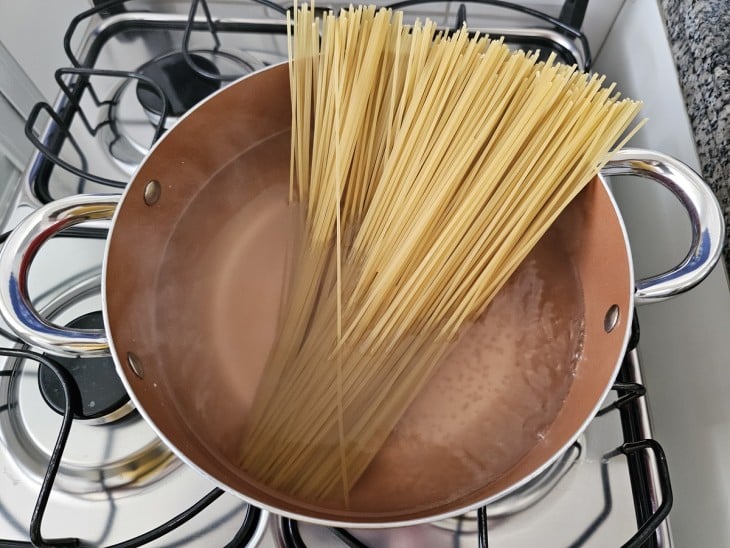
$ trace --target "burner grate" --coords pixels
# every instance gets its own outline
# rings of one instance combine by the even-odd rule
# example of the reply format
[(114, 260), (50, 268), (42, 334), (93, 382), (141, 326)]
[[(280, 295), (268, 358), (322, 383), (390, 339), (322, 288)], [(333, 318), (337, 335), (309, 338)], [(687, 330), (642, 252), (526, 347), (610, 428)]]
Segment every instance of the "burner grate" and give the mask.
[[(30, 542), (5, 540), (0, 540), (0, 548), (34, 547), (39, 548), (64, 547), (83, 547), (82, 540), (75, 538), (45, 539), (41, 532), (44, 516), (75, 415), (81, 414), (81, 396), (74, 380), (64, 367), (51, 358), (27, 349), (0, 348), (0, 356), (26, 359), (36, 361), (53, 373), (62, 388), (64, 398), (62, 424), (41, 485), (30, 523), (29, 532)], [(209, 506), (225, 492), (216, 487), (189, 508), (158, 527), (125, 541), (112, 545), (107, 548), (135, 548), (146, 544), (167, 534), (193, 518)], [(226, 548), (245, 546), (255, 535), (261, 516), (261, 510), (252, 506), (248, 506), (240, 527)], [(10, 375), (11, 371), (0, 371), (1, 376)], [(8, 410), (0, 406), (0, 412)]]
[[(88, 134), (95, 136), (113, 123), (111, 116), (104, 117), (101, 122), (94, 124), (88, 106), (82, 106), (82, 96), (88, 103), (89, 99), (97, 109), (105, 108), (109, 113), (116, 105), (116, 97), (109, 100), (102, 100), (94, 87), (95, 79), (100, 78), (121, 80), (130, 79), (143, 82), (150, 95), (155, 94), (162, 113), (154, 127), (153, 143), (162, 135), (169, 110), (168, 101), (161, 88), (152, 78), (134, 72), (83, 68), (61, 68), (56, 71), (55, 78), (62, 93), (61, 108), (55, 109), (45, 102), (36, 104), (29, 115), (25, 129), (26, 136), (39, 152), (38, 161), (43, 157), (44, 161), (36, 162), (33, 193), (43, 204), (53, 200), (48, 185), (53, 164), (78, 177), (77, 194), (85, 191), (86, 182), (90, 181), (109, 187), (122, 189), (127, 185), (128, 181), (106, 177), (91, 172), (87, 158), (71, 129), (71, 121), (77, 115)], [(43, 112), (50, 118), (41, 135), (34, 130)], [(62, 155), (61, 151), (65, 144), (71, 146), (76, 155), (75, 163)]]
[[(286, 57), (285, 45), (275, 56), (264, 52), (263, 60), (242, 49), (224, 48), (221, 36), (277, 36), (284, 43), (288, 27), (283, 16), (289, 9), (267, 0), (252, 0), (280, 18), (241, 19), (213, 17), (207, 0), (191, 0), (188, 16), (126, 11), (128, 0), (111, 0), (83, 12), (73, 19), (64, 37), (64, 48), (72, 67), (58, 69), (55, 76), (61, 92), (58, 102), (53, 106), (46, 102), (37, 103), (28, 118), (24, 132), (38, 150), (32, 160), (27, 183), (30, 194), (43, 204), (58, 197), (54, 191), (54, 167), (76, 178), (76, 193), (88, 191), (88, 183), (100, 184), (100, 190), (125, 188), (130, 175), (149, 148), (165, 131), (167, 116), (176, 115), (175, 102), (165, 95), (163, 87), (145, 72), (144, 65), (131, 70), (115, 70), (99, 67), (98, 62), (110, 40), (120, 35), (140, 36), (144, 33), (166, 32), (172, 37), (164, 52), (180, 54), (190, 70), (213, 87), (240, 77), (251, 71)], [(557, 18), (523, 6), (500, 0), (467, 0), (457, 10), (454, 27), (468, 24), (467, 5), (492, 6), (526, 15), (546, 26), (541, 28), (473, 29), (478, 32), (504, 36), (507, 43), (518, 47), (558, 53), (565, 62), (574, 63), (587, 70), (592, 62), (586, 35)], [(149, 118), (154, 131), (150, 131), (150, 142), (141, 146), (126, 137), (116, 123), (113, 115), (120, 99), (120, 94), (113, 94), (107, 100), (97, 88), (105, 86), (99, 80), (115, 80), (119, 89), (133, 81), (157, 115)], [(115, 146), (117, 163), (126, 164), (108, 174), (89, 160), (88, 147), (79, 144), (94, 138), (101, 133), (107, 149)], [(77, 42), (77, 30), (94, 17), (107, 17), (99, 30), (87, 39), (77, 56), (70, 45)], [(404, 0), (388, 7), (407, 10), (439, 2), (439, 0)], [(214, 44), (211, 48), (191, 46), (193, 34), (207, 34)], [(102, 110), (99, 123), (93, 123), (95, 110)], [(92, 236), (103, 237), (99, 231)], [(225, 71), (216, 65), (223, 63)], [(83, 229), (76, 229), (80, 236)]]

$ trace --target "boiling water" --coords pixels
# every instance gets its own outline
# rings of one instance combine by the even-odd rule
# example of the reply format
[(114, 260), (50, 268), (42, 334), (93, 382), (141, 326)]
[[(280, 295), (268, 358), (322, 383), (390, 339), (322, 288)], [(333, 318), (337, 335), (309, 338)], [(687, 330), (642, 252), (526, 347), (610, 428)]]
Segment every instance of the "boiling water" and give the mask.
[[(583, 306), (579, 280), (569, 260), (560, 249), (557, 235), (551, 233), (531, 254), (477, 322), (467, 328), (433, 378), (407, 411), (384, 447), (354, 491), (371, 510), (376, 511), (381, 500), (389, 500), (403, 508), (423, 508), (425, 500), (455, 500), (495, 480), (511, 468), (542, 439), (561, 408), (572, 382), (583, 339)], [(377, 492), (367, 486), (373, 474), (390, 474), (390, 481), (380, 483)]]
[[(381, 514), (435, 507), (462, 497), (502, 476), (542, 440), (570, 389), (582, 343), (583, 302), (580, 282), (556, 230), (548, 233), (477, 322), (465, 329), (424, 390), (416, 397), (370, 466), (351, 491), (348, 511)], [(296, 214), (287, 205), (288, 165), (259, 174), (255, 171), (268, 154), (279, 154), (288, 147), (288, 135), (281, 135), (229, 164), (215, 176), (181, 217), (178, 234), (170, 241), (158, 280), (160, 300), (158, 321), (163, 356), (177, 365), (168, 379), (182, 418), (220, 465), (241, 479), (238, 489), (257, 482), (237, 467), (241, 436), (269, 350), (274, 342), (282, 291), (286, 283), (287, 262), (298, 226)], [(185, 231), (193, 231), (206, 244), (198, 262), (189, 262), (197, 251), (179, 248), (191, 240)], [(342, 499), (330, 501), (300, 501), (303, 505), (342, 510)], [(175, 344), (165, 345), (165, 333), (184, 332), (190, 336), (175, 339)], [(285, 493), (269, 493), (273, 498), (296, 503)], [(173, 286), (163, 282), (171, 276), (181, 279)], [(210, 220), (211, 210), (220, 215)]]

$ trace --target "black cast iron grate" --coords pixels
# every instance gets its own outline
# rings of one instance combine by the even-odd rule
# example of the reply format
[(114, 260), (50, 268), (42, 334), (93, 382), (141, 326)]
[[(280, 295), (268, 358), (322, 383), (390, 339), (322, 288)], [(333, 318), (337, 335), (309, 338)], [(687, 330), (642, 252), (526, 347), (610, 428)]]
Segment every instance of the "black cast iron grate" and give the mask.
[[(612, 458), (622, 454), (627, 456), (638, 526), (637, 532), (624, 544), (623, 548), (636, 548), (653, 545), (655, 531), (668, 515), (673, 501), (670, 478), (664, 452), (660, 444), (652, 439), (635, 439), (639, 417), (632, 402), (646, 393), (643, 385), (617, 381), (613, 388), (619, 394), (619, 398), (603, 410), (619, 410), (626, 441), (607, 457)], [(29, 531), (30, 542), (0, 540), (0, 548), (32, 546), (39, 547), (84, 547), (84, 543), (77, 538), (44, 539), (41, 532), (43, 518), (74, 416), (81, 404), (79, 392), (74, 380), (61, 365), (46, 356), (27, 349), (5, 349), (0, 349), (0, 356), (22, 358), (37, 361), (55, 375), (62, 387), (65, 401), (62, 425), (44, 477), (32, 516)], [(188, 509), (156, 528), (123, 542), (112, 545), (107, 548), (136, 548), (163, 536), (193, 518), (224, 493), (217, 487)], [(650, 483), (639, 457), (640, 451), (653, 451), (658, 467), (660, 484), (663, 500), (656, 509), (652, 509), (647, 490)], [(258, 525), (261, 511), (249, 505), (239, 530), (225, 548), (244, 546), (251, 540)], [(285, 548), (306, 548), (299, 531), (298, 523), (294, 520), (283, 518), (279, 532)], [(488, 548), (487, 507), (478, 509), (477, 536), (480, 548)], [(352, 548), (368, 548), (345, 529), (331, 528), (331, 532), (346, 546)], [(581, 546), (590, 538), (592, 533), (609, 516), (607, 511), (600, 514), (572, 546)], [(638, 333), (638, 325), (634, 323), (633, 333)], [(618, 376), (626, 376), (624, 366)], [(11, 372), (0, 372), (2, 376)], [(7, 410), (0, 406), (0, 412)], [(631, 394), (630, 398), (622, 397)]]
[[(272, 34), (285, 35), (287, 28), (284, 16), (289, 8), (267, 0), (252, 0), (278, 15), (280, 19), (240, 20), (213, 17), (207, 0), (191, 0), (189, 16), (181, 18), (134, 18), (132, 12), (126, 13), (128, 0), (108, 0), (83, 12), (74, 18), (64, 36), (64, 50), (72, 66), (56, 70), (55, 76), (61, 92), (59, 101), (53, 106), (45, 102), (38, 103), (32, 110), (26, 123), (25, 134), (39, 152), (29, 170), (31, 192), (42, 203), (53, 201), (51, 172), (57, 167), (78, 177), (78, 192), (83, 192), (86, 182), (92, 182), (114, 189), (123, 189), (129, 180), (114, 179), (92, 172), (86, 154), (79, 145), (79, 135), (74, 135), (74, 131), (84, 131), (94, 137), (110, 120), (92, 123), (93, 116), (86, 109), (112, 106), (116, 99), (102, 100), (95, 84), (99, 79), (133, 80), (141, 83), (159, 108), (161, 115), (155, 126), (153, 143), (163, 134), (170, 107), (161, 87), (141, 71), (122, 71), (96, 67), (97, 61), (106, 43), (119, 33), (134, 31), (177, 31), (182, 34), (179, 50), (188, 65), (202, 78), (220, 83), (230, 81), (245, 73), (218, 74), (200, 62), (190, 50), (190, 37), (193, 32), (208, 32), (215, 45), (207, 53), (231, 57), (221, 50), (221, 36), (228, 33)], [(579, 65), (587, 71), (591, 64), (590, 48), (585, 34), (565, 22), (581, 21), (589, 0), (567, 0), (561, 14), (562, 20), (525, 6), (501, 0), (465, 0), (458, 8), (453, 29), (467, 24), (467, 4), (484, 4), (527, 15), (579, 45), (583, 58)], [(506, 35), (505, 42), (518, 44), (522, 47), (556, 52), (562, 60), (571, 63), (577, 62), (573, 54), (560, 43), (542, 36)], [(94, 17), (110, 17), (108, 21), (84, 48), (81, 57), (74, 54), (71, 44), (77, 41), (77, 31)], [(394, 9), (408, 9), (444, 0), (404, 0), (390, 5)], [(104, 231), (75, 228), (78, 236), (104, 237)], [(61, 152), (65, 145), (74, 151), (73, 161), (63, 157)], [(78, 117), (83, 122), (72, 129), (72, 122)], [(86, 108), (82, 103), (82, 98), (88, 99)], [(239, 59), (241, 65), (246, 66), (245, 60)]]
[[(62, 365), (49, 357), (24, 348), (0, 348), (0, 356), (34, 360), (56, 377), (63, 393), (63, 419), (39, 492), (32, 515), (29, 528), (29, 541), (0, 540), (0, 548), (15, 548), (26, 547), (47, 548), (54, 547), (85, 548), (91, 546), (77, 538), (63, 538), (45, 539), (42, 534), (42, 523), (74, 417), (81, 413), (81, 397), (75, 381)], [(193, 518), (209, 506), (225, 492), (216, 487), (187, 509), (159, 526), (132, 538), (109, 546), (106, 548), (137, 548), (159, 538), (176, 529)], [(239, 528), (224, 548), (236, 548), (246, 546), (255, 534), (261, 518), (261, 512), (258, 508), (248, 505)], [(0, 376), (10, 375), (12, 371), (0, 371)], [(7, 411), (7, 406), (0, 406), (0, 412)], [(19, 341), (7, 333), (2, 334), (6, 336)]]

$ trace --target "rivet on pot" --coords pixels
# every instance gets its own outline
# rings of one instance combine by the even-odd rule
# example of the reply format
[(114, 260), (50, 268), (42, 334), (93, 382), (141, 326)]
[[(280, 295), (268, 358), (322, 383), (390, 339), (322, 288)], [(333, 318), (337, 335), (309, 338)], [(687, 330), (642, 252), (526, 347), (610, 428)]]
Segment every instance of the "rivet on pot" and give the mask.
[(619, 321), (620, 315), (620, 310), (618, 305), (614, 304), (609, 307), (604, 318), (604, 330), (608, 333), (612, 332), (617, 325)]
[(132, 352), (127, 352), (127, 361), (129, 366), (132, 371), (138, 378), (143, 379), (144, 373), (142, 363), (138, 357)]
[(161, 187), (160, 183), (156, 180), (151, 180), (145, 185), (144, 190), (144, 200), (147, 205), (151, 206), (158, 202), (161, 194)]

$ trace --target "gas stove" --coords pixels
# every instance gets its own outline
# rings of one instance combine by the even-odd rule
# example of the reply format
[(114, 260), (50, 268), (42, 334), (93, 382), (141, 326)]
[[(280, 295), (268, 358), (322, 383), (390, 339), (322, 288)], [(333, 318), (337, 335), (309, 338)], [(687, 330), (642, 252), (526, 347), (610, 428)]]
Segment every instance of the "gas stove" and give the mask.
[[(343, 530), (296, 522), (258, 509), (222, 491), (178, 460), (146, 424), (125, 395), (110, 359), (50, 360), (3, 331), (0, 383), (0, 546), (393, 546), (644, 546), (672, 546), (667, 516), (672, 504), (671, 481), (661, 445), (653, 438), (637, 349), (640, 331), (637, 323), (618, 380), (598, 416), (574, 445), (542, 475), (513, 494), (471, 514), (444, 521), (393, 529)], [(55, 73), (59, 91), (55, 103), (37, 103), (28, 120), (25, 132), (36, 148), (3, 226), (6, 230), (38, 205), (65, 196), (88, 192), (120, 192), (155, 140), (199, 100), (242, 75), (286, 59), (285, 8), (268, 1), (240, 3), (195, 1), (149, 4), (113, 0), (88, 10), (71, 20), (64, 45), (70, 63)], [(88, 223), (68, 230), (42, 247), (30, 273), (30, 290), (36, 307), (56, 324), (96, 328), (101, 314), (100, 273), (106, 227), (103, 223)], [(565, 2), (559, 18), (503, 2), (434, 3), (409, 1), (398, 4), (412, 19), (429, 16), (446, 29), (467, 25), (472, 31), (503, 37), (514, 47), (556, 52), (564, 61), (589, 69), (591, 53), (581, 27), (581, 2)]]

